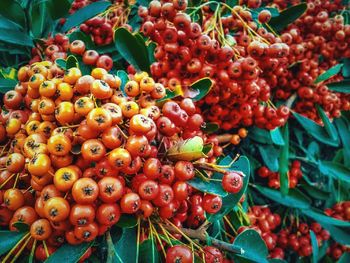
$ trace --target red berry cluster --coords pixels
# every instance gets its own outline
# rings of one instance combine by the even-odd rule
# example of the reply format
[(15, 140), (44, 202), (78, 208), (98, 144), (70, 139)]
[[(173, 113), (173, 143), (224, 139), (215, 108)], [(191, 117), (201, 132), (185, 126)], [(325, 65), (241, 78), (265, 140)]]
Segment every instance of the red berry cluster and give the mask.
[(32, 49), (32, 58), (29, 63), (31, 64), (35, 62), (38, 62), (43, 60), (47, 60), (54, 61), (59, 58), (61, 58), (65, 59), (67, 56), (67, 52), (69, 49), (69, 39), (66, 35), (62, 34), (58, 33), (60, 34), (57, 34), (53, 37), (49, 37), (44, 41), (43, 46), (36, 46), (38, 47)]
[[(267, 178), (268, 180), (268, 186), (271, 188), (279, 189), (280, 187), (280, 182), (279, 173), (277, 172), (273, 172), (266, 167), (267, 166), (263, 166), (258, 169), (257, 174), (262, 178)], [(289, 186), (289, 188), (294, 188), (297, 186), (298, 182), (302, 177), (303, 176), (300, 162), (296, 160), (292, 162), (292, 166), (288, 172)]]
[(74, 13), (78, 10), (94, 2), (95, 2), (99, 0), (74, 0), (69, 11), (70, 14)]
[(312, 253), (312, 247), (311, 243), (309, 230), (312, 230), (316, 235), (317, 240), (320, 247), (323, 241), (329, 240), (330, 236), (328, 231), (322, 228), (320, 224), (316, 222), (314, 222), (309, 225), (306, 223), (301, 223), (298, 225), (292, 224), (287, 228), (281, 230), (278, 234), (277, 245), (284, 250), (288, 248), (296, 252), (301, 256), (310, 256)]
[[(163, 1), (151, 1), (148, 8), (144, 7), (139, 7), (139, 14), (143, 21), (142, 32), (158, 44), (154, 54), (157, 61), (151, 65), (152, 75), (161, 83), (173, 90), (181, 85), (186, 95), (186, 88), (195, 81), (204, 77), (209, 77), (215, 82), (212, 90), (203, 102), (198, 102), (204, 110), (205, 119), (218, 122), (223, 129), (227, 130), (241, 126), (249, 126), (255, 124), (260, 127), (270, 129), (281, 126), (285, 123), (289, 115), (289, 109), (283, 106), (278, 109), (269, 106), (270, 92), (270, 86), (266, 80), (260, 76), (262, 72), (257, 68), (262, 67), (268, 63), (284, 65), (290, 48), (278, 38), (262, 29), (257, 30), (257, 24), (253, 21), (251, 13), (239, 6), (234, 7), (230, 16), (217, 19), (210, 11), (206, 14), (202, 25), (191, 21), (190, 16), (182, 11), (186, 9), (187, 1), (178, 0), (173, 2)], [(237, 32), (236, 37), (223, 40), (218, 32), (204, 33), (213, 26), (222, 25), (223, 34), (234, 28)], [(258, 31), (253, 39), (246, 33), (247, 28)], [(265, 14), (260, 19), (268, 19)]]
[(257, 231), (261, 236), (265, 242), (269, 251), (271, 258), (277, 258), (284, 259), (284, 252), (277, 244), (278, 237), (273, 231), (280, 225), (281, 221), (280, 215), (276, 213), (272, 213), (269, 207), (259, 206), (254, 206), (249, 209), (248, 216), (251, 224), (249, 227), (243, 226), (238, 229), (239, 233), (249, 228)]
[(324, 211), (326, 215), (333, 217), (337, 219), (346, 221), (350, 221), (350, 201), (344, 201), (342, 202), (336, 203), (332, 208), (328, 208)]
[(336, 243), (334, 243), (330, 245), (330, 246), (327, 250), (327, 255), (331, 257), (332, 259), (337, 260), (345, 253), (348, 252), (350, 252), (350, 247), (348, 246), (343, 245)]
[[(314, 82), (318, 76), (331, 67), (337, 64), (337, 60), (345, 57), (350, 58), (350, 52), (349, 46), (350, 38), (350, 25), (345, 25), (343, 16), (339, 14), (331, 17), (329, 14), (343, 10), (344, 7), (340, 1), (319, 1), (309, 0), (307, 4), (308, 6), (306, 13), (286, 29), (281, 36), (281, 40), (290, 46), (290, 53), (288, 57), (288, 66), (297, 63), (291, 70), (288, 70), (278, 77), (278, 81), (273, 83), (269, 82), (270, 85), (278, 87), (275, 94), (277, 99), (287, 100), (293, 93), (297, 94), (298, 98), (294, 106), (295, 110), (316, 121), (320, 122), (315, 105), (317, 104), (321, 106), (329, 117), (336, 118), (341, 115), (341, 110), (350, 110), (350, 97), (341, 93), (337, 93), (330, 90), (322, 83), (314, 85)], [(328, 81), (332, 82), (340, 80), (338, 75)], [(263, 71), (268, 75), (271, 73)]]
[(107, 45), (113, 42), (114, 33), (114, 29), (118, 27), (122, 26), (126, 27), (131, 30), (131, 27), (127, 23), (128, 14), (127, 9), (124, 8), (123, 1), (118, 1), (117, 3), (113, 4), (111, 8), (107, 10), (107, 12), (102, 16), (97, 16), (86, 21), (80, 25), (80, 30), (85, 33), (91, 36), (96, 45)]

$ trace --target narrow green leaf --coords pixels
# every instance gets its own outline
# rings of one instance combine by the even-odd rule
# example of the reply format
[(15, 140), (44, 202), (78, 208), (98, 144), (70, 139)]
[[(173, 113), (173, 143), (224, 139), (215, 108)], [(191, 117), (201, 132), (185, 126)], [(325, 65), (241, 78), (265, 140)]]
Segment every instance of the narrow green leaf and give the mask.
[(150, 66), (147, 49), (145, 43), (140, 41), (140, 39), (134, 35), (124, 28), (118, 28), (115, 32), (115, 36), (114, 36), (116, 48), (121, 55), (128, 63), (132, 65), (138, 70), (150, 72)]
[(22, 26), (7, 18), (1, 15), (0, 16), (0, 28), (4, 29), (8, 29), (11, 30), (15, 29), (20, 31), (24, 29), (23, 28)]
[(147, 45), (147, 50), (150, 63), (152, 63), (156, 62), (156, 60), (154, 56), (154, 51), (157, 46), (158, 45), (154, 42), (151, 42), (151, 43)]
[(335, 123), (339, 133), (339, 136), (341, 140), (343, 148), (344, 160), (344, 164), (345, 166), (350, 167), (350, 130), (345, 121), (344, 122), (344, 117), (342, 117), (335, 120)]
[(0, 255), (2, 255), (9, 251), (11, 249), (24, 237), (26, 233), (24, 232), (5, 231), (0, 231)]
[(69, 263), (74, 263), (78, 262), (81, 257), (83, 256), (87, 249), (93, 245), (93, 242), (85, 242), (78, 245), (71, 245), (67, 243), (63, 245), (44, 262), (47, 263), (62, 263), (60, 262)]
[(326, 71), (317, 77), (314, 83), (316, 84), (327, 80), (336, 75), (340, 72), (343, 66), (343, 64), (337, 64)]
[(47, 3), (47, 8), (52, 19), (58, 19), (66, 16), (71, 6), (71, 4), (69, 0), (48, 0)]
[(301, 16), (302, 16), (307, 9), (307, 4), (305, 3), (300, 3), (302, 4), (295, 5), (282, 11), (279, 16), (273, 17), (271, 19), (269, 23), (270, 26), (277, 31), (280, 31), (287, 27), (288, 25), (292, 23)]
[(318, 263), (318, 255), (319, 251), (318, 242), (315, 234), (311, 229), (310, 232), (310, 237), (312, 248), (312, 262), (314, 263)]
[(29, 225), (22, 222), (18, 222), (20, 221), (17, 222), (12, 224), (18, 231), (23, 232), (28, 232), (29, 230)]
[(10, 31), (6, 29), (0, 28), (0, 41), (17, 45), (31, 47), (33, 46), (33, 41), (31, 37), (22, 31), (16, 30), (12, 30)]
[(97, 1), (99, 2), (94, 2), (78, 10), (74, 13), (72, 15), (68, 16), (66, 21), (62, 28), (62, 31), (65, 32), (69, 31), (72, 28), (79, 25), (89, 19), (97, 15), (107, 9), (111, 4), (111, 2), (107, 1)]
[(271, 134), (266, 130), (255, 127), (251, 129), (250, 129), (248, 134), (249, 138), (257, 142), (263, 143), (266, 144), (272, 144), (273, 142), (271, 136)]
[(279, 159), (279, 166), (280, 184), (280, 188), (281, 192), (283, 195), (287, 195), (289, 190), (289, 180), (288, 175), (289, 167), (289, 127), (287, 122), (286, 124), (283, 128), (283, 140), (285, 143), (282, 149)]
[(318, 188), (317, 187), (307, 183), (307, 182), (301, 184), (301, 188), (313, 198), (322, 200), (326, 200), (329, 198), (330, 194), (331, 193), (322, 190)]
[(288, 195), (283, 196), (280, 191), (269, 188), (256, 185), (255, 184), (255, 189), (256, 189), (262, 194), (268, 198), (285, 206), (295, 208), (307, 209), (310, 207), (311, 201), (310, 199), (297, 189), (290, 189)]
[(339, 139), (337, 131), (333, 124), (330, 121), (328, 117), (325, 113), (323, 109), (318, 105), (316, 105), (316, 108), (319, 115), (320, 116), (326, 130), (331, 139), (339, 144)]
[(139, 262), (142, 263), (156, 263), (160, 262), (160, 257), (159, 253), (155, 244), (155, 242), (151, 234), (150, 238), (144, 241), (140, 244), (140, 255)]
[(328, 161), (320, 161), (319, 164), (319, 168), (321, 172), (322, 173), (327, 176), (328, 175), (329, 175), (338, 180), (341, 180), (350, 183), (350, 169), (347, 167), (338, 163), (336, 163)]
[(347, 252), (343, 254), (338, 261), (338, 263), (346, 263), (350, 262), (350, 252)]
[(336, 147), (339, 145), (339, 139), (338, 141), (334, 141), (328, 134), (325, 128), (319, 125), (313, 121), (295, 112), (293, 112), (293, 114), (296, 119), (307, 132), (316, 139), (325, 144)]
[(7, 18), (22, 26), (23, 28), (25, 25), (25, 14), (24, 10), (18, 2), (13, 0), (1, 0), (0, 3), (0, 15), (2, 15)]
[(318, 222), (340, 227), (350, 227), (350, 222), (339, 220), (335, 218), (327, 216), (321, 211), (317, 210), (313, 208), (311, 209), (303, 210), (302, 213)]
[(273, 143), (277, 145), (281, 146), (285, 145), (285, 143), (282, 136), (281, 130), (280, 128), (276, 128), (276, 129), (270, 131), (270, 135)]
[(185, 90), (185, 97), (193, 98), (191, 99), (194, 101), (198, 101), (200, 100), (208, 94), (213, 85), (213, 83), (210, 78), (203, 78), (191, 84), (191, 86), (186, 89)]
[(279, 170), (279, 164), (278, 160), (280, 153), (279, 149), (272, 145), (258, 145), (258, 148), (262, 158), (265, 164), (271, 171), (276, 172)]
[(133, 263), (137, 262), (136, 256), (136, 252), (138, 244), (137, 243), (136, 228), (122, 228), (122, 234), (120, 238), (118, 240), (114, 239), (114, 235), (109, 238), (108, 239), (108, 234), (110, 237), (110, 233), (108, 232), (107, 238), (108, 250), (108, 254), (113, 260), (109, 262), (131, 263)]
[(4, 94), (5, 93), (10, 90), (13, 90), (17, 84), (17, 81), (10, 79), (0, 79), (0, 93)]
[(336, 92), (345, 93), (350, 93), (350, 81), (349, 79), (345, 79), (345, 80), (339, 82), (335, 82), (326, 84), (329, 89)]
[(268, 262), (267, 258), (268, 254), (268, 250), (265, 243), (259, 234), (254, 230), (249, 229), (244, 231), (237, 236), (235, 238), (233, 244), (234, 245), (243, 249), (243, 253), (241, 254), (236, 254), (236, 256), (240, 257), (257, 262), (261, 263)]

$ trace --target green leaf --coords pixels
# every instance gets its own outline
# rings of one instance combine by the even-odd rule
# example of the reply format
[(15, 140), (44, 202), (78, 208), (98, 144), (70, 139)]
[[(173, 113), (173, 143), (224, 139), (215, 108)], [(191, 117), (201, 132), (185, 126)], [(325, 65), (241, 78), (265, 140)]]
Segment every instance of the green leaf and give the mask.
[(245, 258), (252, 261), (261, 263), (266, 262), (268, 262), (267, 258), (268, 254), (268, 250), (265, 243), (259, 234), (254, 230), (249, 229), (244, 231), (237, 236), (236, 237), (233, 243), (236, 247), (239, 247), (244, 250), (242, 254), (235, 254), (236, 256)]
[(14, 30), (14, 29), (10, 31), (6, 29), (0, 28), (0, 41), (17, 45), (31, 47), (33, 46), (33, 41), (31, 37), (22, 31), (16, 30)]
[(151, 234), (150, 238), (144, 241), (140, 244), (140, 255), (139, 262), (142, 263), (156, 263), (160, 262), (160, 256), (158, 251), (154, 240)]
[(81, 257), (82, 257), (89, 247), (90, 248), (93, 244), (93, 242), (84, 242), (78, 245), (71, 245), (67, 243), (63, 245), (44, 262), (47, 263), (63, 263), (61, 262), (68, 263), (74, 263), (78, 262)]
[[(221, 210), (217, 213), (208, 217), (208, 221), (213, 222), (220, 219), (227, 214), (234, 208), (241, 198), (246, 191), (249, 183), (250, 171), (250, 164), (249, 159), (245, 156), (240, 156), (236, 162), (232, 163), (232, 157), (227, 156), (218, 163), (222, 166), (226, 166), (233, 163), (229, 168), (225, 168), (226, 170), (231, 171), (238, 171), (242, 172), (245, 176), (243, 178), (243, 186), (241, 190), (236, 194), (230, 194), (222, 199), (222, 206)], [(212, 178), (219, 178), (220, 174), (215, 173)]]
[(205, 181), (199, 177), (197, 175), (196, 177), (189, 181), (187, 181), (187, 183), (196, 189), (202, 192), (207, 193), (218, 195), (224, 197), (228, 195), (228, 194), (222, 187), (222, 183), (218, 181)]
[(0, 93), (4, 94), (5, 93), (10, 90), (13, 90), (17, 84), (17, 81), (10, 79), (0, 79)]
[(338, 143), (339, 145), (339, 139), (337, 131), (333, 124), (330, 121), (328, 117), (325, 113), (323, 109), (318, 105), (316, 105), (316, 108), (321, 119), (328, 134), (332, 140), (333, 141)]
[(325, 128), (319, 125), (313, 121), (295, 112), (293, 112), (293, 114), (296, 119), (307, 132), (316, 139), (321, 142), (328, 145), (336, 147), (339, 145), (339, 141), (335, 141), (331, 138), (329, 136)]
[(275, 17), (272, 17), (269, 23), (270, 26), (277, 31), (280, 31), (287, 27), (288, 25), (292, 23), (301, 16), (302, 16), (307, 9), (307, 4), (305, 3), (300, 3), (302, 4), (295, 5), (282, 11), (279, 16)]
[(350, 252), (347, 252), (343, 254), (338, 261), (338, 263), (346, 263), (350, 262)]
[(66, 66), (67, 63), (65, 59), (62, 59), (60, 58), (55, 60), (55, 64), (60, 68), (64, 70), (68, 69), (67, 68), (67, 64)]
[(107, 234), (107, 238), (108, 252), (107, 262), (133, 263), (137, 262), (136, 253), (137, 247), (137, 243), (136, 228), (122, 228), (122, 233), (120, 238), (116, 240), (114, 234), (112, 237), (109, 231)]
[(318, 188), (317, 187), (310, 184), (305, 181), (305, 183), (301, 183), (301, 188), (312, 197), (316, 199), (325, 200), (329, 199), (330, 193), (322, 190)]
[(335, 226), (342, 227), (350, 227), (350, 222), (345, 221), (336, 219), (337, 218), (330, 217), (324, 214), (323, 211), (321, 211), (317, 210), (313, 208), (311, 209), (303, 210), (302, 213), (311, 218), (315, 220), (320, 223), (324, 223)]
[(15, 22), (23, 27), (25, 26), (25, 14), (24, 10), (18, 2), (13, 0), (1, 0), (0, 3), (0, 15), (2, 15), (10, 20)]
[(341, 180), (350, 183), (350, 170), (349, 168), (338, 163), (327, 161), (320, 161), (319, 164), (319, 168), (322, 174), (327, 175), (329, 175), (338, 180)]
[(106, 10), (111, 4), (111, 2), (107, 1), (97, 1), (99, 2), (94, 2), (78, 10), (74, 13), (72, 15), (68, 16), (65, 23), (62, 28), (62, 31), (65, 32), (69, 31), (72, 28), (79, 25), (89, 19), (93, 17)]
[(285, 143), (283, 139), (282, 134), (280, 128), (276, 128), (276, 129), (270, 131), (270, 135), (273, 143), (280, 146), (283, 146)]
[(318, 263), (318, 255), (319, 251), (318, 242), (315, 234), (311, 229), (310, 232), (310, 237), (312, 248), (312, 262), (314, 263)]
[(289, 127), (287, 122), (286, 124), (283, 128), (283, 140), (285, 144), (282, 149), (279, 159), (279, 166), (280, 184), (280, 188), (281, 192), (283, 195), (287, 195), (289, 190), (289, 178), (288, 176), (289, 166)]
[(122, 214), (119, 220), (116, 224), (116, 226), (123, 228), (132, 228), (136, 226), (137, 224), (137, 218), (135, 216), (126, 214)]
[(2, 255), (9, 251), (10, 250), (24, 237), (26, 233), (24, 232), (5, 231), (0, 231), (0, 255)]
[(251, 129), (250, 129), (248, 134), (249, 138), (257, 142), (263, 143), (266, 144), (272, 144), (273, 142), (271, 136), (271, 134), (266, 130), (255, 127)]
[(345, 166), (350, 167), (350, 131), (344, 119), (344, 117), (342, 117), (335, 120), (335, 123), (338, 130), (339, 136), (341, 140), (343, 148), (344, 160), (344, 164)]
[(203, 78), (193, 83), (186, 89), (185, 90), (185, 97), (189, 97), (190, 98), (194, 101), (198, 101), (200, 100), (208, 94), (213, 85), (213, 83), (210, 78)]
[(209, 134), (216, 132), (218, 129), (219, 131), (219, 125), (216, 123), (204, 123), (206, 124), (202, 127), (201, 128), (201, 129), (204, 133)]
[(141, 42), (139, 38), (134, 35), (124, 28), (118, 28), (115, 32), (114, 38), (116, 47), (118, 51), (121, 55), (128, 63), (132, 65), (138, 70), (150, 72), (150, 64), (147, 49), (144, 41)]
[(326, 71), (317, 77), (314, 83), (316, 84), (327, 80), (338, 74), (341, 70), (343, 66), (343, 64), (337, 64)]
[(0, 28), (5, 29), (14, 30), (12, 29), (21, 30), (19, 31), (23, 30), (23, 27), (20, 25), (9, 19), (8, 19), (5, 17), (1, 15), (0, 16)]
[(350, 58), (345, 58), (344, 61), (343, 65), (342, 74), (344, 78), (349, 78), (350, 76)]
[(350, 81), (349, 79), (345, 79), (345, 80), (339, 82), (335, 82), (326, 84), (329, 89), (336, 92), (345, 93), (350, 93)]
[(22, 222), (18, 222), (20, 221), (17, 222), (12, 224), (19, 232), (28, 232), (29, 230), (29, 225)]
[(279, 170), (279, 164), (278, 160), (280, 153), (279, 149), (272, 145), (258, 145), (258, 148), (262, 158), (265, 164), (271, 171), (276, 172)]
[(151, 63), (157, 62), (156, 61), (156, 60), (154, 56), (154, 51), (157, 46), (158, 45), (154, 42), (149, 43), (147, 46), (147, 50), (150, 64)]
[(174, 145), (168, 149), (166, 154), (169, 159), (176, 160), (193, 161), (205, 156), (203, 153), (203, 148), (204, 146), (202, 137), (196, 136), (195, 137), (182, 141), (179, 142)]
[(256, 185), (254, 187), (262, 194), (268, 198), (285, 206), (295, 208), (307, 209), (310, 207), (311, 201), (310, 199), (297, 189), (290, 189), (288, 195), (283, 195), (280, 191), (269, 188)]
[(52, 19), (56, 20), (57, 19), (64, 17), (68, 14), (69, 8), (70, 10), (71, 5), (70, 1), (66, 0), (48, 0), (47, 3), (47, 8)]
[(43, 1), (37, 0), (33, 2), (31, 10), (31, 17), (30, 15), (31, 20), (31, 24), (32, 32), (35, 38), (41, 38), (45, 36), (46, 36), (45, 33), (46, 29), (52, 22), (49, 15), (47, 15), (47, 1)]
[(74, 67), (79, 67), (79, 64), (77, 58), (73, 55), (69, 55), (66, 60), (66, 68), (67, 70)]
[(121, 83), (120, 90), (122, 91), (123, 95), (127, 97), (127, 94), (125, 92), (125, 86), (128, 81), (129, 81), (129, 77), (127, 73), (126, 72), (122, 70), (118, 70), (116, 73), (117, 76), (121, 79)]

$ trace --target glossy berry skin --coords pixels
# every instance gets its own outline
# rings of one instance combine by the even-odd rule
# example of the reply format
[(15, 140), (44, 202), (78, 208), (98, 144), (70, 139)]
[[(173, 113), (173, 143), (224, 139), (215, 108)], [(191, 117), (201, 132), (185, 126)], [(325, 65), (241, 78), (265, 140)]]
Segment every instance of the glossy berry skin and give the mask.
[(223, 175), (222, 184), (224, 190), (230, 193), (234, 193), (233, 194), (237, 193), (242, 189), (243, 185), (243, 174), (239, 172), (229, 172)]
[(180, 245), (176, 245), (169, 248), (166, 253), (166, 263), (180, 263), (178, 262), (185, 263), (193, 263), (193, 257), (191, 249), (188, 248), (188, 247)]

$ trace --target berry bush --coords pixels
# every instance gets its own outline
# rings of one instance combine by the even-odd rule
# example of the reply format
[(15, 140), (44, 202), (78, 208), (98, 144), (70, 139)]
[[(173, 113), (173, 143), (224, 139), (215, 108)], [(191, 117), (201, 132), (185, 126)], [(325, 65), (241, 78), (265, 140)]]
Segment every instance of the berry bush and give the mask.
[(2, 0), (0, 7), (0, 262), (36, 262), (59, 263), (93, 262), (212, 263), (255, 262), (350, 262), (350, 4), (348, 0), (228, 0), (224, 1), (194, 0), (111, 1), (105, 0)]

